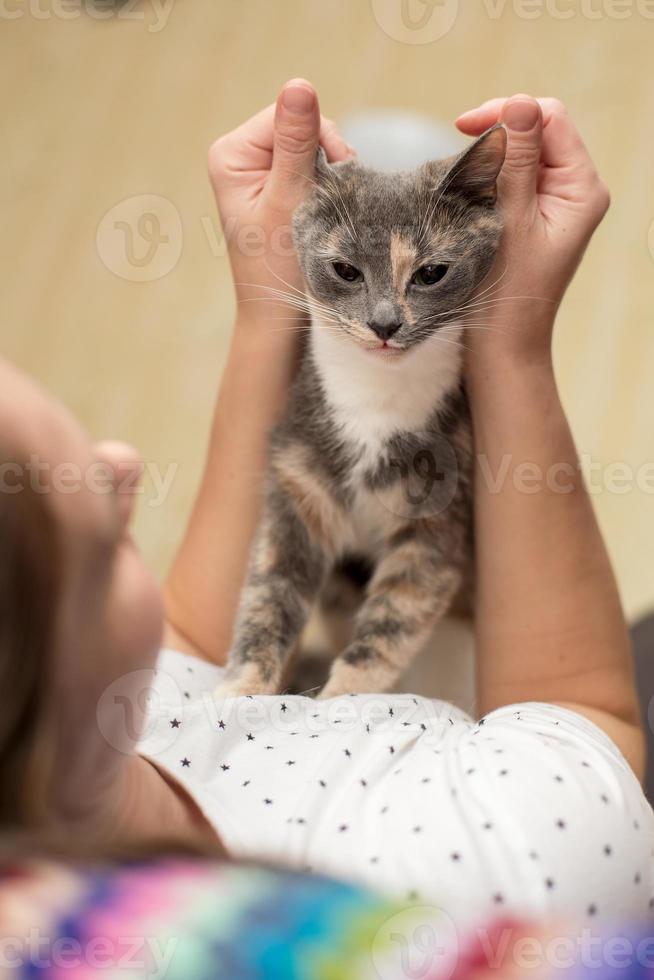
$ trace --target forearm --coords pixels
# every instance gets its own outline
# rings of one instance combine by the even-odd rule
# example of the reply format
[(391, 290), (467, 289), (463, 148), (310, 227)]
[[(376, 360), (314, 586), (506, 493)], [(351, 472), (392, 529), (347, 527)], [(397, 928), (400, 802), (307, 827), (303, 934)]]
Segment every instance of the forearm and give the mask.
[(236, 326), (216, 405), (204, 474), (188, 527), (165, 586), (169, 628), (168, 642), (218, 663), (224, 662), (231, 640), (234, 618), (245, 573), (251, 544), (258, 519), (270, 431), (281, 415), (295, 366), (297, 348), (288, 331), (266, 330), (267, 324), (240, 318)]
[(544, 356), (534, 363), (497, 362), (491, 366), (471, 365), (469, 385), (477, 454), (475, 500), (476, 538), (479, 586), (476, 617), (479, 658), (479, 703), (483, 712), (508, 703), (531, 700), (567, 703), (616, 719), (618, 724), (638, 726), (638, 712), (633, 681), (629, 638), (613, 573), (580, 472), (572, 436), (560, 402), (549, 356)]

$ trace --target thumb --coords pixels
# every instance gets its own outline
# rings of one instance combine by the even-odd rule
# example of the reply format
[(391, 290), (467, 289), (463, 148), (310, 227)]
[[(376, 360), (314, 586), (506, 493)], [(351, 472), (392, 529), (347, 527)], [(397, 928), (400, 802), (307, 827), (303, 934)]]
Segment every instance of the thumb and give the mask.
[(308, 178), (313, 178), (320, 135), (320, 113), (316, 92), (307, 80), (295, 79), (285, 85), (277, 100), (274, 124), (273, 155), (269, 186), (273, 194), (290, 195), (292, 205), (306, 194), (309, 184)]
[(501, 174), (502, 191), (508, 206), (522, 207), (531, 201), (535, 195), (538, 181), (543, 129), (543, 119), (541, 107), (537, 101), (525, 95), (518, 95), (506, 101), (500, 113), (500, 120), (505, 126), (508, 132), (508, 144), (506, 158)]

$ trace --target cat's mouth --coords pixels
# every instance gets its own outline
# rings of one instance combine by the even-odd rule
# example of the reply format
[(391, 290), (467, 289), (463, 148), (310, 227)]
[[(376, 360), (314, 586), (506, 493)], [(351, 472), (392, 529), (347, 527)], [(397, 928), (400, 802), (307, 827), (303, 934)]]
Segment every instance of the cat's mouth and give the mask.
[(388, 359), (393, 359), (401, 356), (406, 352), (405, 348), (396, 346), (388, 343), (389, 342), (381, 342), (377, 344), (366, 345), (364, 349), (369, 353), (375, 356)]

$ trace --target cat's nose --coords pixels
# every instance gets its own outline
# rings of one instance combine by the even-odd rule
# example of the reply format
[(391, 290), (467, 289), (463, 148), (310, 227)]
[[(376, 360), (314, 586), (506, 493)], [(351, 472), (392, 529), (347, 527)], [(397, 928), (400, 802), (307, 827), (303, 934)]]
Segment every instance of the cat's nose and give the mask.
[(368, 321), (368, 326), (381, 340), (386, 341), (399, 331), (402, 326), (402, 322), (382, 322), (372, 320), (374, 321)]

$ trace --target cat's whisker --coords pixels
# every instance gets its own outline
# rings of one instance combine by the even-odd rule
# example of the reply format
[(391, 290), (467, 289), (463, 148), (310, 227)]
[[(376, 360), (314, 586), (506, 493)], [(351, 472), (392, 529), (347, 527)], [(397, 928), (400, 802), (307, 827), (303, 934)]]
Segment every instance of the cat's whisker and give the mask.
[[(335, 178), (327, 183), (320, 183), (307, 175), (296, 172), (298, 176), (302, 177), (314, 185), (318, 191), (324, 194), (330, 201), (353, 241), (357, 238), (353, 222), (345, 204), (341, 191), (335, 182)], [(329, 194), (329, 190), (337, 192), (343, 211), (339, 206), (336, 200)]]

